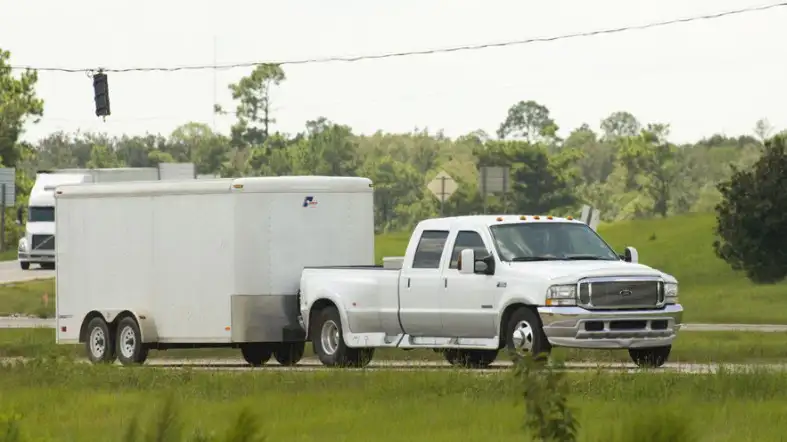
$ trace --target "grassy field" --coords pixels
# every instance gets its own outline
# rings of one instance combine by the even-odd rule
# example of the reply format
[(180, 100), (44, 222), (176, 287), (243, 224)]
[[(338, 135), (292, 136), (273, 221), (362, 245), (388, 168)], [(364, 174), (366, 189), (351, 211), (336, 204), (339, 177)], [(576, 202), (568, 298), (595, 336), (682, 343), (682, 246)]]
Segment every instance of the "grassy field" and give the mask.
[(16, 260), (17, 258), (17, 250), (16, 250), (12, 248), (12, 249), (0, 252), (0, 261), (9, 261)]
[[(726, 263), (715, 257), (712, 250), (714, 218), (711, 214), (695, 214), (664, 219), (642, 220), (599, 226), (600, 234), (620, 252), (627, 244), (636, 247), (640, 253), (641, 262), (672, 274), (680, 281), (680, 299), (686, 310), (684, 318), (685, 322), (732, 323), (787, 323), (787, 283), (757, 286), (751, 283), (742, 275), (732, 271)], [(50, 280), (11, 284), (0, 286), (0, 315), (11, 313), (23, 313), (41, 316), (52, 316), (54, 312), (54, 281)], [(402, 256), (410, 236), (408, 232), (378, 236), (376, 243), (377, 262), (381, 262), (383, 256)], [(41, 297), (45, 292), (50, 295), (48, 308), (43, 305)]]
[[(2, 420), (31, 440), (52, 441), (188, 440), (375, 441), (457, 441), (532, 440), (524, 429), (525, 405), (523, 394), (525, 380), (511, 372), (484, 375), (448, 370), (437, 372), (396, 372), (379, 370), (304, 372), (273, 371), (229, 372), (143, 368), (129, 369), (107, 366), (86, 366), (53, 361), (41, 361), (26, 365), (0, 366), (0, 417), (0, 441), (4, 432)], [(568, 404), (579, 423), (579, 441), (681, 441), (779, 441), (787, 430), (787, 395), (787, 374), (762, 372), (701, 375), (654, 373), (621, 374), (592, 371), (567, 374)], [(189, 438), (194, 434), (225, 433), (235, 430), (236, 438)], [(128, 428), (136, 422), (143, 439), (125, 436)], [(237, 436), (251, 433), (254, 425), (261, 439), (242, 438)], [(250, 413), (247, 420), (237, 418), (245, 410)]]
[[(686, 309), (684, 321), (696, 323), (787, 323), (787, 283), (759, 286), (751, 283), (742, 274), (732, 271), (726, 263), (715, 256), (712, 248), (715, 217), (711, 214), (694, 214), (661, 219), (640, 220), (599, 225), (599, 233), (620, 253), (627, 245), (637, 248), (642, 263), (674, 275), (680, 282), (680, 300)], [(392, 234), (378, 238), (376, 245), (378, 263), (385, 256), (403, 256), (410, 234)]]
[[(731, 363), (781, 362), (787, 360), (787, 333), (727, 332), (684, 332), (677, 339), (670, 358), (670, 362)], [(55, 329), (40, 329), (0, 329), (0, 357), (31, 357), (55, 355), (83, 358), (85, 353), (83, 345), (55, 345)], [(589, 362), (630, 362), (627, 351), (596, 350), (595, 351), (558, 348), (552, 353), (555, 361)], [(242, 358), (238, 349), (194, 349), (183, 350), (152, 351), (149, 358), (185, 358), (189, 359), (208, 358)], [(408, 351), (393, 349), (378, 349), (375, 354), (375, 360), (405, 360), (420, 361), (443, 360), (441, 355), (429, 350), (416, 350)], [(311, 345), (307, 344), (306, 358), (313, 356)], [(501, 351), (499, 359), (504, 360), (509, 358)]]

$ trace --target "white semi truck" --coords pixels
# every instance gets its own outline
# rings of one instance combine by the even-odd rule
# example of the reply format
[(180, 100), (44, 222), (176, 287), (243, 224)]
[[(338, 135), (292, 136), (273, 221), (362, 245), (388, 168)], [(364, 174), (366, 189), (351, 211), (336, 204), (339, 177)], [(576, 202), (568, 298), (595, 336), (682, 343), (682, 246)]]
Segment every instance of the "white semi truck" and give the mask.
[[(182, 180), (196, 177), (194, 163), (163, 163), (155, 167), (138, 167), (83, 169), (63, 169), (38, 172), (28, 202), (28, 215), (25, 227), (25, 235), (18, 241), (18, 260), (23, 270), (28, 270), (32, 264), (37, 264), (46, 269), (53, 269), (55, 265), (55, 227), (54, 188), (62, 184), (143, 181), (170, 180)], [(23, 220), (20, 212), (17, 216), (17, 224), (21, 224)]]
[(297, 320), (299, 313), (296, 293), (304, 266), (374, 266), (373, 188), (370, 179), (353, 177), (263, 177), (259, 178), (65, 185), (58, 187), (55, 194), (56, 224), (58, 234), (56, 326), (58, 343), (84, 343), (91, 362), (119, 361), (124, 364), (144, 363), (150, 349), (213, 347), (238, 347), (248, 364), (262, 365), (273, 356), (281, 364), (296, 364), (304, 354), (305, 334)]

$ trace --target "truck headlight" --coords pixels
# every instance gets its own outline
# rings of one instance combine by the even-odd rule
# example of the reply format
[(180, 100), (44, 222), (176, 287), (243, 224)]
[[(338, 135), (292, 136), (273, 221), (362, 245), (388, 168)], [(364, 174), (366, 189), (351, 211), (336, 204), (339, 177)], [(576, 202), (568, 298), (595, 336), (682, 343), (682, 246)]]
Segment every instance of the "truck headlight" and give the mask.
[(577, 305), (576, 285), (553, 285), (547, 290), (546, 299), (546, 306), (573, 306)]
[(19, 242), (18, 243), (18, 251), (21, 252), (25, 252), (27, 248), (26, 239), (27, 238), (20, 238)]
[(664, 293), (665, 297), (664, 298), (665, 304), (679, 304), (678, 293), (678, 283), (664, 283)]

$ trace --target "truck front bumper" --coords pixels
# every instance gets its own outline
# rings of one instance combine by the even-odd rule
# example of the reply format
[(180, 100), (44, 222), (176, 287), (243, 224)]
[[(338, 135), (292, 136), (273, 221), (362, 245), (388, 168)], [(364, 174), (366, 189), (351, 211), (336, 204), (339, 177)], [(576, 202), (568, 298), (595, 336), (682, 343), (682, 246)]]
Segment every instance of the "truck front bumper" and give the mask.
[(654, 347), (671, 345), (681, 326), (683, 309), (680, 304), (666, 306), (660, 310), (593, 311), (578, 307), (539, 307), (538, 310), (547, 339), (553, 346), (596, 349), (620, 349)]
[(27, 253), (18, 252), (18, 260), (22, 262), (39, 263), (55, 263), (55, 255), (53, 254), (31, 253), (33, 254)]

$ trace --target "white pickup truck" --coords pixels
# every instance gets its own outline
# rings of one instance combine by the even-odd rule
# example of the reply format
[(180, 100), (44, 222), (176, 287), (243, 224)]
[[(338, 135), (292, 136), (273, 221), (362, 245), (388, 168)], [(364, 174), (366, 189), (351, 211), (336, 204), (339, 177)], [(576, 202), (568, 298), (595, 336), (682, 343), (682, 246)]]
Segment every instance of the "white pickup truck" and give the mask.
[(567, 218), (507, 215), (503, 216), (470, 216), (430, 219), (418, 223), (399, 266), (306, 267), (301, 275), (298, 319), (321, 362), (328, 366), (364, 366), (372, 359), (375, 348), (390, 347), (405, 349), (424, 348), (442, 352), (451, 364), (485, 368), (494, 361), (503, 348), (517, 356), (525, 352), (547, 353), (555, 346), (595, 349), (626, 349), (637, 366), (659, 367), (666, 362), (681, 322), (683, 309), (678, 302), (678, 282), (673, 276), (639, 263), (636, 249), (629, 247), (619, 256), (595, 231), (582, 222)]

